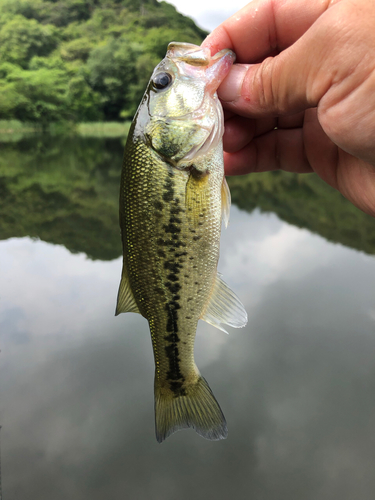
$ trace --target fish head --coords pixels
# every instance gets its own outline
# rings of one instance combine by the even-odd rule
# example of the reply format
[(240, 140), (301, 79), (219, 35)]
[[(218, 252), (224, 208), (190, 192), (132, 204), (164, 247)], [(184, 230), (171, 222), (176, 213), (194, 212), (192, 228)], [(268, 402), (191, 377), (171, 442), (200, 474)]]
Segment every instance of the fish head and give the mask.
[(155, 69), (152, 75), (144, 98), (142, 111), (143, 117), (141, 121), (144, 139), (153, 150), (167, 161), (179, 168), (186, 168), (209, 151), (217, 146), (221, 140), (224, 130), (223, 111), (216, 92), (217, 88), (227, 75), (235, 59), (235, 55), (230, 49), (224, 49), (211, 58), (210, 50), (191, 44), (173, 42), (169, 44), (166, 56)]

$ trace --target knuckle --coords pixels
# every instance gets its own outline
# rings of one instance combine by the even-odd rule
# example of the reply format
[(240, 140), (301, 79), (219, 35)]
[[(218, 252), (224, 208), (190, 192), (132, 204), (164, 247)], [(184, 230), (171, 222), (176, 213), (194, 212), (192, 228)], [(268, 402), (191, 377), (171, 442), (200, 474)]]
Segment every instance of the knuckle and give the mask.
[(280, 79), (276, 77), (275, 58), (269, 57), (260, 64), (255, 75), (255, 84), (258, 88), (258, 96), (260, 108), (266, 110), (268, 112), (272, 111), (278, 114), (282, 114), (284, 106), (280, 99), (279, 84)]

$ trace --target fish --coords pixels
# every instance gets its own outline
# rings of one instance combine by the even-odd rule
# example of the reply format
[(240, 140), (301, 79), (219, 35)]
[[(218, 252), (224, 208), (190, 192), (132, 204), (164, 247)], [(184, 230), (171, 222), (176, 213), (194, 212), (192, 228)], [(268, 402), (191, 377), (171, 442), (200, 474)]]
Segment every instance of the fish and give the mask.
[(189, 427), (208, 440), (226, 439), (228, 433), (225, 417), (208, 384), (196, 366), (194, 359), (194, 344), (198, 320), (201, 319), (225, 332), (224, 325), (239, 328), (247, 324), (247, 314), (240, 300), (223, 280), (217, 270), (222, 222), (229, 224), (230, 193), (224, 174), (222, 137), (224, 129), (223, 111), (216, 90), (229, 71), (235, 59), (235, 54), (227, 48), (212, 56), (209, 50), (189, 43), (170, 42), (165, 57), (155, 68), (132, 123), (125, 147), (120, 190), (120, 224), (123, 248), (123, 266), (117, 301), (116, 315), (126, 312), (138, 313), (148, 320), (155, 362), (154, 398), (156, 439), (160, 443), (177, 430)]

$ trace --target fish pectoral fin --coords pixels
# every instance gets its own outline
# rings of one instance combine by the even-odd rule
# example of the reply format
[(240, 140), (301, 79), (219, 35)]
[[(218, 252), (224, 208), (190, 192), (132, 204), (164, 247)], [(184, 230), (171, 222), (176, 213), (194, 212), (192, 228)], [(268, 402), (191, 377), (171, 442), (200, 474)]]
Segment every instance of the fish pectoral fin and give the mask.
[(224, 222), (225, 227), (227, 227), (228, 226), (230, 214), (231, 198), (230, 190), (227, 182), (225, 176), (224, 176), (221, 190), (222, 208), (222, 218)]
[(237, 328), (244, 327), (247, 323), (247, 314), (242, 303), (237, 296), (221, 278), (221, 275), (218, 273), (214, 284), (208, 305), (205, 310), (200, 319), (227, 333), (229, 333), (223, 328), (222, 324)]
[(118, 293), (116, 310), (115, 315), (119, 315), (120, 313), (131, 312), (137, 313), (141, 314), (137, 305), (135, 301), (134, 296), (131, 290), (129, 280), (125, 269), (123, 266), (122, 276), (120, 284)]

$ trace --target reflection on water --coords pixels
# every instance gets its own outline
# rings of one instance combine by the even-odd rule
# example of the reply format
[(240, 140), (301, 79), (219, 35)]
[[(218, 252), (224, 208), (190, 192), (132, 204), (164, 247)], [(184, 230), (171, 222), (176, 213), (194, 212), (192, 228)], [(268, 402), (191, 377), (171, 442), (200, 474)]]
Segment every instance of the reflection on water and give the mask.
[(12, 237), (28, 236), (37, 237), (45, 241), (63, 245), (73, 252), (85, 252), (90, 258), (108, 260), (118, 257), (121, 252), (118, 224), (118, 208), (119, 174), (123, 149), (121, 141), (117, 139), (90, 139), (46, 136), (37, 138), (33, 137), (16, 144), (2, 144), (0, 150), (0, 213), (1, 217), (0, 240)]
[[(123, 143), (117, 139), (53, 137), (44, 136), (25, 139), (17, 143), (0, 144), (0, 239), (25, 236), (37, 237), (45, 241), (63, 245), (72, 252), (84, 252), (92, 259), (111, 260), (121, 254), (118, 224), (118, 201), (119, 179), (123, 150)], [(374, 220), (357, 209), (340, 195), (313, 175), (296, 175), (274, 172), (233, 178), (229, 178), (233, 203), (250, 213), (257, 207), (263, 211), (276, 213), (283, 220), (299, 227), (306, 228), (332, 241), (373, 254), (375, 250), (375, 227)]]
[[(242, 300), (250, 316), (247, 328), (231, 331), (229, 336), (202, 322), (199, 326), (196, 347), (197, 363), (220, 402), (228, 422), (229, 438), (220, 442), (207, 442), (190, 430), (177, 433), (160, 446), (155, 440), (153, 424), (153, 364), (151, 344), (146, 321), (136, 314), (113, 316), (121, 265), (117, 224), (117, 195), (122, 146), (117, 142), (61, 140), (60, 144), (22, 143), (22, 154), (13, 146), (5, 147), (0, 160), (1, 217), (0, 230), (0, 300), (2, 473), (4, 498), (52, 499), (117, 498), (164, 500), (216, 499), (297, 500), (373, 499), (375, 454), (375, 258), (354, 248), (372, 253), (371, 239), (375, 232), (374, 221), (335, 198), (309, 184), (300, 187), (310, 212), (317, 197), (332, 209), (315, 222), (305, 214), (296, 182), (307, 182), (266, 176), (262, 189), (258, 180), (247, 181), (248, 199), (239, 179), (232, 180), (234, 197), (242, 208), (250, 209), (255, 198), (260, 205), (250, 213), (232, 206), (230, 227), (223, 232), (220, 271)], [(353, 241), (344, 246), (352, 229)]]

